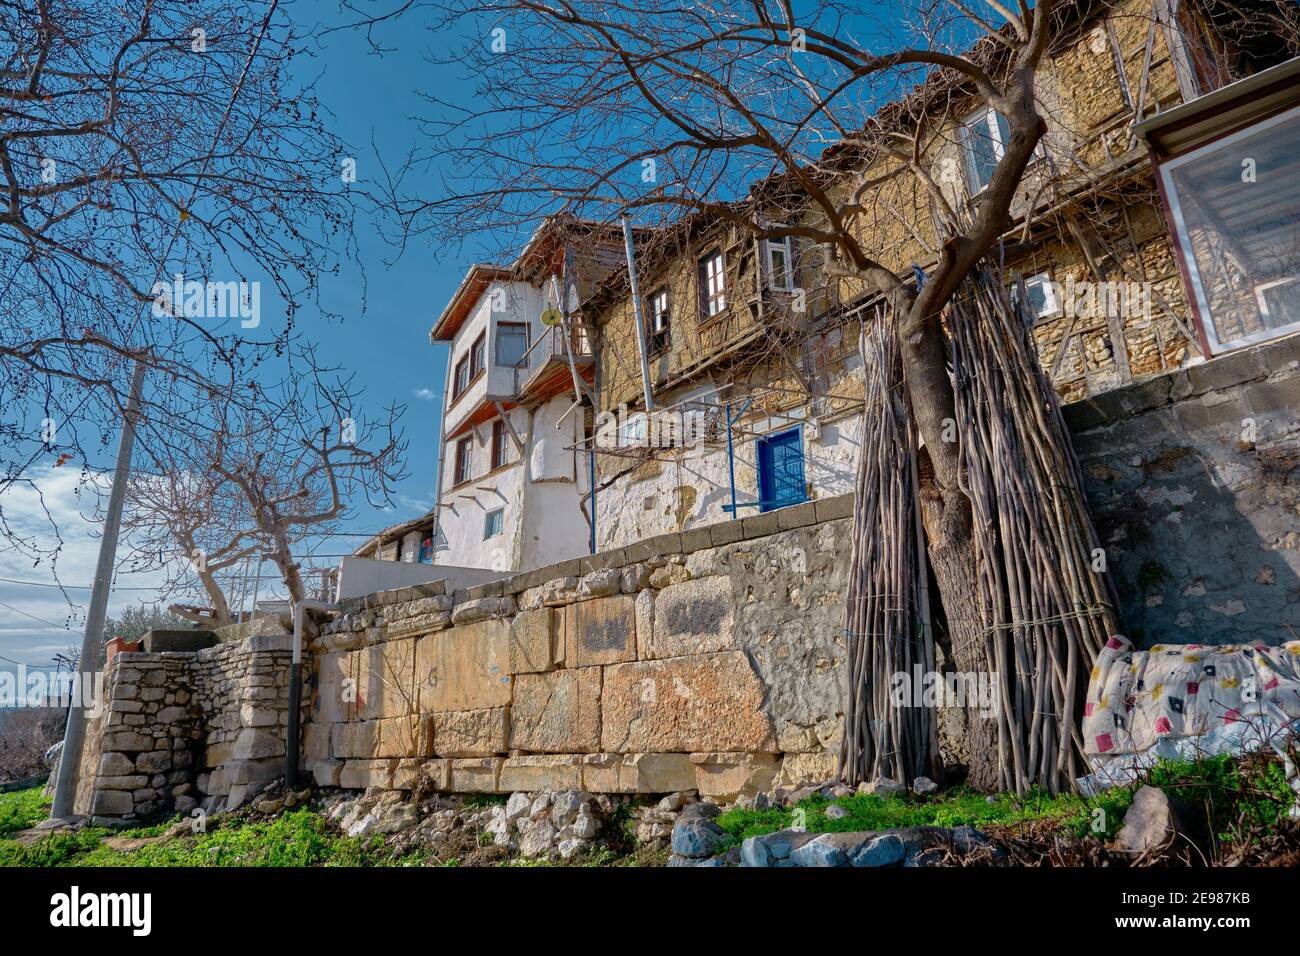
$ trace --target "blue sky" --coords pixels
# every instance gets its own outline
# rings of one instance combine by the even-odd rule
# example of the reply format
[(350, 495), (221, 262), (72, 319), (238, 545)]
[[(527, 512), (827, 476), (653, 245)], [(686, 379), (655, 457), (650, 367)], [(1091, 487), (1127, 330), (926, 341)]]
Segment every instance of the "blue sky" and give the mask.
[[(404, 403), (408, 477), (398, 486), (390, 512), (375, 511), (362, 503), (344, 530), (363, 534), (425, 512), (433, 503), (447, 347), (431, 345), (427, 336), (435, 318), (456, 287), (467, 264), (477, 258), (473, 249), (445, 251), (440, 257), (423, 239), (408, 247), (399, 261), (380, 237), (377, 223), (366, 214), (354, 224), (365, 273), (367, 309), (361, 314), (361, 275), (346, 271), (321, 289), (328, 308), (347, 317), (343, 322), (325, 319), (308, 307), (298, 314), (297, 328), (317, 346), (323, 363), (342, 365), (365, 391), (364, 405), (376, 415), (389, 403)], [(429, 111), (418, 91), (446, 88), (457, 80), (424, 60), (440, 38), (409, 19), (379, 34), (391, 51), (376, 55), (361, 34), (347, 30), (320, 38), (314, 57), (298, 59), (304, 83), (318, 76), (316, 91), (336, 132), (356, 149), (358, 186), (377, 171), (376, 148), (390, 168), (400, 165), (419, 133), (411, 117)], [(52, 655), (80, 643), (84, 613), (98, 549), (99, 527), (83, 518), (93, 507), (85, 495), (76, 496), (74, 469), (53, 470), (46, 461), (33, 472), (52, 501), (66, 546), (59, 558), (59, 578), (68, 588), (72, 608), (58, 589), (12, 582), (53, 583), (49, 570), (0, 553), (0, 654), (0, 668), (14, 670), (15, 663), (48, 664)], [(154, 603), (156, 577), (118, 573), (110, 615), (133, 603)], [(350, 551), (362, 538), (345, 537), (320, 541), (312, 550), (321, 555)], [(282, 323), (284, 313), (263, 284), (263, 322)], [(115, 447), (110, 446), (91, 466), (110, 468)], [(337, 13), (333, 4), (320, 4), (318, 15), (328, 18)], [(436, 190), (436, 168), (420, 188)], [(41, 527), (34, 508), (29, 509), (33, 531)], [(12, 513), (22, 512), (21, 503), (6, 503)]]

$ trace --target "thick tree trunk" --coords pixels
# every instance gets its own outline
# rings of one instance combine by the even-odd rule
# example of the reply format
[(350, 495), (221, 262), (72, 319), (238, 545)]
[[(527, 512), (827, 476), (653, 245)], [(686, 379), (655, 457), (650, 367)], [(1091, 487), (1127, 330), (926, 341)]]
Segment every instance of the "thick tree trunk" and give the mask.
[(201, 570), (196, 573), (213, 608), (214, 613), (213, 620), (214, 626), (224, 626), (233, 622), (228, 602), (224, 593), (217, 581), (213, 572), (206, 570)]
[[(923, 443), (921, 506), (927, 549), (940, 597), (949, 640), (945, 653), (952, 667), (965, 674), (982, 675), (988, 671), (979, 608), (976, 556), (971, 523), (971, 505), (961, 487), (955, 398), (939, 315), (921, 316), (914, 300), (901, 337), (904, 375), (917, 430)], [(982, 718), (977, 707), (967, 707), (959, 716), (949, 711), (943, 724), (952, 731), (954, 722), (962, 743), (959, 752), (948, 756), (969, 767), (969, 782), (978, 789), (997, 790), (1001, 778), (997, 742), (997, 720)]]
[[(945, 502), (937, 486), (931, 480), (922, 482), (921, 505), (931, 566), (942, 602), (948, 642), (942, 648), (950, 665), (963, 674), (983, 675), (987, 672), (985, 636), (978, 612), (979, 592), (976, 576), (976, 559), (969, 505), (962, 495), (957, 502)], [(943, 757), (968, 766), (968, 784), (984, 792), (1001, 789), (1002, 771), (998, 754), (998, 720), (982, 711), (978, 701), (967, 700), (965, 708), (947, 710), (941, 723), (946, 741), (956, 749)]]

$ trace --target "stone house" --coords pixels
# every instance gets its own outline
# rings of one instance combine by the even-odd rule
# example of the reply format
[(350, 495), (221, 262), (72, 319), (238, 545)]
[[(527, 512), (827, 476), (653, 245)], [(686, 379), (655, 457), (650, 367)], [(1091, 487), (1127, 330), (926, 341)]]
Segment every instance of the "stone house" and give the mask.
[[(1047, 132), (1011, 210), (1000, 254), (1045, 369), (1065, 403), (1083, 401), (1300, 330), (1300, 253), (1294, 140), (1300, 128), (1296, 53), (1274, 39), (1238, 36), (1216, 2), (1125, 0), (1112, 4), (1073, 3), (1040, 72), (1039, 95)], [(592, 445), (600, 490), (596, 507), (598, 548), (618, 547), (649, 536), (710, 525), (735, 513), (760, 513), (853, 490), (862, 386), (856, 343), (861, 320), (881, 306), (860, 280), (843, 277), (823, 249), (797, 237), (763, 241), (725, 220), (700, 215), (660, 232), (639, 251), (637, 266), (652, 399), (658, 414), (699, 415), (703, 440), (692, 447), (645, 448), (644, 401), (635, 310), (625, 272), (612, 274), (582, 304), (595, 341), (600, 415), (616, 417), (625, 446), (612, 451)], [(1006, 136), (1005, 122), (967, 91), (934, 80), (878, 114), (881, 126), (910, 131), (922, 117), (939, 126), (925, 155), (926, 169), (955, 213), (977, 202)], [(863, 245), (899, 275), (925, 275), (937, 258), (933, 206), (915, 176), (893, 176), (901, 161), (885, 151), (837, 146), (823, 154), (822, 165), (838, 169), (840, 196), (862, 181), (874, 183), (861, 199)], [(764, 204), (774, 191), (759, 183), (744, 202), (763, 220), (788, 224), (819, 215), (810, 203)], [(1236, 142), (1249, 143), (1271, 186), (1240, 182)], [(1225, 185), (1206, 190), (1205, 182), (1231, 166)]]
[[(757, 241), (713, 220), (693, 219), (674, 230), (635, 236), (654, 411), (699, 414), (702, 442), (687, 447), (606, 449), (595, 440), (605, 426), (632, 440), (658, 432), (645, 409), (634, 310), (616, 236), (575, 243), (596, 258), (576, 283), (557, 244), (534, 243), (512, 267), (474, 266), (433, 330), (453, 347), (449, 398), (439, 527), (448, 544), (440, 580), (346, 599), (305, 651), (301, 765), (321, 786), (492, 793), (568, 787), (615, 794), (693, 789), (720, 800), (831, 777), (841, 737), (846, 686), (844, 622), (861, 372), (855, 344), (858, 318), (876, 303), (826, 264), (821, 248)], [(1047, 138), (1003, 247), (1042, 361), (1061, 395), (1101, 538), (1120, 578), (1125, 621), (1139, 644), (1294, 641), (1300, 619), (1300, 312), (1300, 244), (1300, 63), (1278, 49), (1236, 44), (1211, 3), (1082, 3), (1045, 67)], [(107, 712), (89, 729), (78, 809), (114, 817), (240, 801), (284, 766), (290, 650), (284, 635), (222, 636), (220, 646), (192, 653), (120, 654), (106, 675)], [(932, 227), (918, 197), (896, 180), (885, 186), (870, 227), (899, 273), (929, 268)], [(997, 117), (958, 109), (949, 139), (934, 154), (935, 174), (954, 202), (978, 201), (981, 164), (971, 144), (998, 142)], [(559, 276), (564, 304), (586, 324), (589, 358), (570, 367), (540, 321), (551, 276)], [(1150, 288), (1149, 308), (1133, 312), (1099, 300), (1070, 309), (1070, 290), (1112, 280)], [(499, 368), (498, 323), (528, 322), (528, 343), (547, 359)], [(549, 451), (533, 452), (575, 400), (575, 369), (597, 399)], [(570, 516), (552, 554), (530, 544), (529, 508)], [(491, 423), (508, 421), (521, 442), (504, 468), (486, 467)], [(500, 566), (484, 547), (485, 514), (500, 491), (507, 499)], [(461, 586), (446, 569), (476, 554), (493, 579)], [(468, 438), (477, 471), (460, 481), (454, 447)], [(557, 500), (535, 505), (537, 488), (558, 488)], [(426, 527), (396, 528), (393, 542)]]

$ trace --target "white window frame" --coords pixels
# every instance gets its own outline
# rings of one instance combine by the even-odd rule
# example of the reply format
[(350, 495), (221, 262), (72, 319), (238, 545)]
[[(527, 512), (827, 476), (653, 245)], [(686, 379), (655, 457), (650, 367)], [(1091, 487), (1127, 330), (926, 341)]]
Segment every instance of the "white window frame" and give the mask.
[[(474, 442), (472, 436), (464, 436), (455, 440), (453, 448), (453, 486), (461, 486), (474, 478), (473, 470)], [(465, 476), (461, 477), (461, 461), (460, 450), (462, 446), (467, 449), (463, 459), (465, 466)]]
[[(667, 348), (670, 341), (671, 314), (670, 301), (668, 290), (666, 286), (658, 289), (650, 295), (648, 306), (649, 319), (648, 338), (652, 352), (657, 352)], [(656, 339), (662, 339), (661, 344), (656, 345)]]
[(701, 290), (703, 294), (701, 304), (706, 318), (712, 318), (722, 313), (726, 308), (725, 263), (725, 252), (720, 248), (715, 251), (710, 251), (700, 262), (703, 285)]
[[(768, 239), (763, 242), (764, 261), (769, 289), (776, 291), (789, 292), (794, 290), (795, 286), (794, 277), (794, 240), (790, 235), (776, 239)], [(777, 271), (773, 263), (773, 246), (780, 249), (784, 254), (785, 265), (782, 276), (778, 276)]]
[[(981, 194), (988, 186), (987, 182), (975, 186), (972, 164), (972, 144), (971, 137), (976, 134), (973, 129), (981, 120), (986, 125), (993, 151), (995, 164), (1000, 163), (1005, 156), (1007, 143), (1003, 138), (1002, 130), (997, 121), (998, 111), (989, 105), (969, 115), (961, 124), (962, 165), (968, 193), (973, 198)], [(1045, 138), (1040, 137), (1030, 158), (1031, 164), (1046, 158)]]
[[(498, 508), (485, 512), (483, 540), (486, 541), (503, 534), (504, 530), (504, 508)], [(494, 516), (497, 520), (497, 527), (495, 531), (490, 531)]]
[(975, 128), (981, 121), (985, 125), (992, 147), (995, 164), (1000, 163), (1005, 155), (1006, 145), (1002, 137), (1002, 131), (997, 121), (997, 112), (992, 106), (986, 106), (967, 117), (962, 124), (963, 165), (967, 188), (972, 196), (979, 195), (987, 188), (988, 183), (976, 184), (974, 180), (972, 137), (976, 135)]
[(639, 412), (628, 416), (620, 426), (619, 433), (619, 439), (620, 447), (642, 447), (647, 441), (648, 431), (647, 427), (648, 419), (644, 413)]
[(1036, 285), (1041, 286), (1044, 292), (1044, 301), (1043, 310), (1036, 312), (1030, 311), (1028, 302), (1024, 303), (1025, 311), (1032, 316), (1035, 323), (1044, 319), (1062, 314), (1062, 307), (1057, 295), (1057, 286), (1050, 273), (1045, 271), (1021, 278), (1027, 293), (1030, 287)]
[(1300, 107), (1292, 107), (1280, 113), (1221, 138), (1204, 144), (1159, 165), (1160, 179), (1173, 223), (1177, 254), (1182, 271), (1188, 278), (1199, 323), (1212, 354), (1218, 354), (1260, 342), (1273, 340), (1300, 330), (1300, 322), (1276, 329), (1268, 329), (1225, 342), (1219, 340), (1208, 298), (1201, 280), (1199, 264), (1193, 256), (1189, 258), (1190, 243), (1188, 230), (1178, 192), (1172, 176), (1173, 171), (1194, 160), (1290, 120), (1300, 119)]
[(586, 325), (578, 321), (570, 320), (574, 321), (573, 332), (573, 341), (576, 355), (583, 357), (590, 357), (592, 354), (591, 342)]
[(666, 288), (661, 288), (651, 296), (650, 310), (651, 314), (651, 333), (658, 333), (668, 330), (671, 319), (671, 314), (669, 309), (668, 292)]

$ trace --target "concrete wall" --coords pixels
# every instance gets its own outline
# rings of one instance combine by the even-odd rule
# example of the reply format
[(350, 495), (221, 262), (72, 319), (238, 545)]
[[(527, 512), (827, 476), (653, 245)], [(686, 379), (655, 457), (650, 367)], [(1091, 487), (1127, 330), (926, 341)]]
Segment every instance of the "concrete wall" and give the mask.
[(436, 565), (388, 561), (348, 556), (341, 560), (337, 600), (353, 598), (380, 591), (435, 581), (445, 581), (453, 588), (469, 587), (502, 576), (498, 572), (481, 568), (469, 568), (446, 565)]
[(1140, 648), (1156, 643), (1283, 643), (1300, 635), (1300, 362), (1300, 336), (1294, 335), (1276, 342), (1231, 354), (1066, 407), (1065, 411), (1084, 470), (1094, 517), (1119, 587), (1127, 629)]

